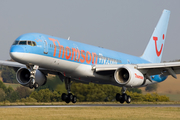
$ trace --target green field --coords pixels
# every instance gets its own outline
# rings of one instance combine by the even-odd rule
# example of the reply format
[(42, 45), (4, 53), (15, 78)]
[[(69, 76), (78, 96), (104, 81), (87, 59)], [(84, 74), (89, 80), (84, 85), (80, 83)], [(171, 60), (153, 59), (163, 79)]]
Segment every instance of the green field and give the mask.
[(151, 107), (140, 108), (134, 107), (136, 108), (126, 107), (78, 107), (76, 108), (0, 108), (0, 120), (87, 120), (91, 119), (100, 120), (121, 120), (119, 119), (128, 120), (170, 120), (168, 119), (175, 120), (179, 120), (180, 118), (180, 108), (176, 108), (166, 107), (165, 108)]

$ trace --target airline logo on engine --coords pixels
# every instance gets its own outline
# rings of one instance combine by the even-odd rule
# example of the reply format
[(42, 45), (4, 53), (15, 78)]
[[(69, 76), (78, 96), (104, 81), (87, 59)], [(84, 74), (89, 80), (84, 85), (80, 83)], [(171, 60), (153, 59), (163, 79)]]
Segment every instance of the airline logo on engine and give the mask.
[(144, 77), (136, 74), (135, 72), (135, 78), (142, 79), (144, 79)]

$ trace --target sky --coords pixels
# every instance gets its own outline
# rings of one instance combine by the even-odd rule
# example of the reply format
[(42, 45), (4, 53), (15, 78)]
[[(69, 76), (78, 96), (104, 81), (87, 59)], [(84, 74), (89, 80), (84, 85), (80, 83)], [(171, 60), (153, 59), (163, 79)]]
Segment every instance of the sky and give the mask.
[(180, 59), (180, 0), (1, 0), (0, 3), (0, 60), (5, 60), (10, 59), (9, 52), (11, 46), (15, 39), (19, 36), (26, 33), (36, 32), (51, 35), (58, 37), (67, 39), (69, 36), (71, 40), (76, 41), (117, 51), (137, 56), (141, 56), (145, 49), (147, 45), (155, 27), (162, 13), (163, 9), (167, 9), (171, 11), (171, 14), (167, 33), (165, 46), (163, 54), (162, 61), (170, 61)]

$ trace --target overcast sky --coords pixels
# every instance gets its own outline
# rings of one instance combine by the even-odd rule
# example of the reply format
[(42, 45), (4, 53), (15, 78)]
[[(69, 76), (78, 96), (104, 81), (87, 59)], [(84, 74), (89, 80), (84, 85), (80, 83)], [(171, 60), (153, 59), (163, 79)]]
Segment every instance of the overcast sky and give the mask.
[(10, 59), (9, 52), (10, 47), (15, 39), (22, 34), (32, 32), (36, 32), (55, 36), (66, 39), (70, 36), (71, 40), (102, 47), (113, 50), (137, 56), (140, 56), (143, 52), (161, 15), (163, 9), (167, 9), (171, 11), (170, 19), (162, 61), (168, 61), (173, 60), (180, 59), (180, 0), (1, 0), (0, 3), (0, 59), (5, 60)]

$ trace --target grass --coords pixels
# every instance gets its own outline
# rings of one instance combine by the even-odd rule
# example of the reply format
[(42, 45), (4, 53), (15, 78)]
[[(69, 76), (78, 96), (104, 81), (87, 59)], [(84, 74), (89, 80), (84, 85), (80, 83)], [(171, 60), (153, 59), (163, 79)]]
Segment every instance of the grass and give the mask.
[(58, 119), (65, 120), (72, 120), (70, 119), (77, 120), (87, 120), (91, 119), (104, 120), (117, 120), (121, 119), (126, 120), (152, 120), (167, 120), (171, 119), (172, 120), (176, 120), (180, 119), (180, 108), (172, 108), (168, 107), (162, 108), (155, 107), (151, 108), (130, 108), (120, 107), (122, 108), (116, 107), (77, 107), (75, 108), (0, 108), (0, 119), (5, 120), (25, 120), (23, 119), (30, 120), (60, 120)]

